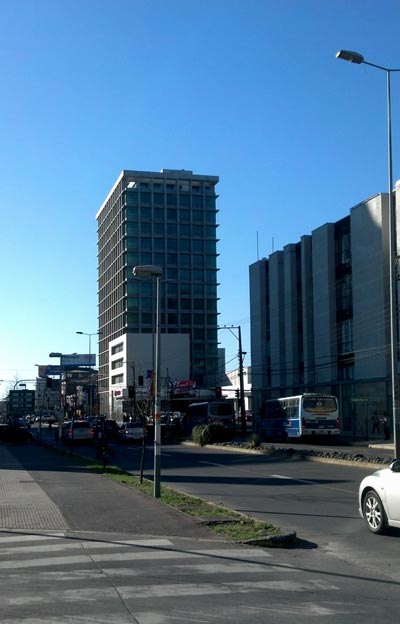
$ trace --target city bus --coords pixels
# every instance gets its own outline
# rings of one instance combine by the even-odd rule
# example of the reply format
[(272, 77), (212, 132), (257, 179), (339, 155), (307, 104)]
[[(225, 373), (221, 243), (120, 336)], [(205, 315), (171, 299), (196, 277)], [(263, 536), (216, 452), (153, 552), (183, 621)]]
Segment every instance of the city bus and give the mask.
[(310, 436), (329, 435), (335, 436), (341, 434), (338, 402), (336, 397), (331, 395), (308, 393), (296, 396), (273, 399), (265, 401), (260, 412), (255, 419), (254, 428), (264, 439), (276, 439), (297, 438)]
[(233, 402), (229, 400), (212, 400), (196, 403), (192, 403), (188, 406), (185, 425), (186, 433), (190, 434), (193, 428), (198, 425), (214, 423), (220, 423), (228, 430), (233, 433), (235, 429), (235, 412)]

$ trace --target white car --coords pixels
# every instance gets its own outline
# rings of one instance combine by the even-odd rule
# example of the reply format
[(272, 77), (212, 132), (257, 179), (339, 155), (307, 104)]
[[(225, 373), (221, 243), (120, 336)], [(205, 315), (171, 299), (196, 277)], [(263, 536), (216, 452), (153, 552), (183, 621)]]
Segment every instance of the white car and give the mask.
[(395, 460), (391, 463), (389, 468), (381, 469), (366, 477), (362, 481), (359, 487), (359, 510), (360, 514), (365, 520), (370, 531), (377, 534), (384, 533), (388, 527), (395, 527), (400, 528), (400, 460)]

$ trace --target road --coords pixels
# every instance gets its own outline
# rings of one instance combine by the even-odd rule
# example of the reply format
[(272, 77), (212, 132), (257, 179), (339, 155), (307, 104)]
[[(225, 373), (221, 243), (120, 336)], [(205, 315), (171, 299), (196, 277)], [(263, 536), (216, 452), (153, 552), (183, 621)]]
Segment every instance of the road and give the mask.
[[(182, 491), (241, 512), (258, 519), (273, 523), (284, 531), (294, 531), (306, 547), (318, 549), (349, 563), (355, 562), (363, 568), (389, 576), (396, 580), (400, 580), (400, 567), (398, 563), (398, 554), (400, 530), (393, 530), (386, 536), (376, 536), (369, 532), (359, 515), (357, 495), (360, 481), (372, 468), (358, 463), (346, 464), (286, 459), (274, 460), (261, 455), (240, 453), (220, 448), (177, 445), (165, 445), (162, 449), (162, 483)], [(139, 468), (141, 447), (137, 445), (119, 445), (114, 445), (115, 453), (114, 462), (124, 469), (137, 473)], [(145, 476), (151, 479), (153, 474), (153, 447), (146, 448), (146, 463)], [(377, 454), (376, 450), (358, 449), (365, 454)]]
[[(0, 515), (0, 581), (2, 588), (0, 607), (0, 624), (219, 624), (226, 622), (233, 624), (309, 624), (310, 620), (354, 624), (374, 624), (382, 618), (396, 622), (400, 605), (398, 552), (398, 535), (382, 538), (369, 534), (355, 513), (351, 493), (361, 469), (347, 469), (343, 474), (337, 466), (307, 463), (267, 462), (262, 458), (217, 450), (163, 446), (162, 480), (185, 491), (201, 494), (216, 502), (229, 503), (258, 517), (280, 520), (290, 517), (290, 527), (303, 522), (299, 535), (303, 539), (295, 549), (244, 548), (192, 529), (186, 526), (183, 517), (175, 524), (165, 524), (164, 506), (91, 471), (68, 456), (59, 456), (42, 447), (28, 445), (19, 447), (0, 447), (0, 494), (11, 503), (14, 514), (2, 509)], [(341, 526), (349, 527), (342, 537), (349, 543), (359, 533), (360, 546), (364, 544), (364, 558), (355, 559), (332, 550), (332, 546), (341, 536)], [(140, 452), (138, 447), (117, 447), (116, 460), (137, 473)], [(326, 506), (338, 487), (344, 500), (338, 511)], [(376, 566), (367, 560), (371, 546), (381, 557)], [(151, 476), (152, 455), (149, 447), (146, 473)], [(386, 550), (392, 550), (392, 570), (388, 563)], [(38, 522), (46, 509), (46, 524)], [(149, 508), (140, 522), (141, 508)], [(293, 499), (285, 508), (286, 497)], [(329, 525), (330, 535), (323, 536)], [(20, 522), (12, 524), (9, 517)]]

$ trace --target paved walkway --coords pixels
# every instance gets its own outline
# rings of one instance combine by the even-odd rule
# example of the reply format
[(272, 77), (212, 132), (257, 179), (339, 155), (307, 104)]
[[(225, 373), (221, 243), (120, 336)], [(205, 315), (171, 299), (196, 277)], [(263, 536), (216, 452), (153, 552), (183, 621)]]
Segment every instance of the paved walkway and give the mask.
[(122, 485), (93, 471), (77, 458), (52, 451), (32, 443), (21, 445), (10, 445), (0, 444), (0, 529), (38, 529), (48, 531), (97, 531), (127, 533), (150, 536), (174, 536), (198, 538), (217, 539), (214, 533), (183, 513), (137, 491)]

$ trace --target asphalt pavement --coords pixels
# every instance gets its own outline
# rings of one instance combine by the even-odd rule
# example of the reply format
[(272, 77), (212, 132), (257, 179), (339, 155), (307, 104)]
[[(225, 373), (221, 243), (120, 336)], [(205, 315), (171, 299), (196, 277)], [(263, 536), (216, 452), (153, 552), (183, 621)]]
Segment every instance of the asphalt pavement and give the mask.
[(137, 491), (119, 484), (87, 467), (77, 456), (56, 452), (32, 442), (27, 444), (0, 444), (0, 529), (24, 530), (33, 529), (49, 531), (97, 531), (127, 533), (144, 536), (175, 536), (195, 538), (216, 538), (214, 533), (183, 513)]
[[(79, 448), (72, 455), (46, 431), (43, 435), (42, 446), (34, 442), (26, 444), (0, 444), (0, 529), (26, 529), (90, 531), (115, 531), (150, 536), (172, 536), (208, 538), (216, 536), (208, 528), (177, 510), (161, 503), (157, 499), (146, 496), (132, 488), (128, 488), (107, 478), (89, 468), (79, 456)], [(393, 444), (377, 439), (370, 441), (363, 441), (344, 446), (323, 446), (334, 450), (346, 449), (354, 453), (390, 457), (393, 453)], [(62, 452), (56, 452), (47, 446), (53, 447)]]

